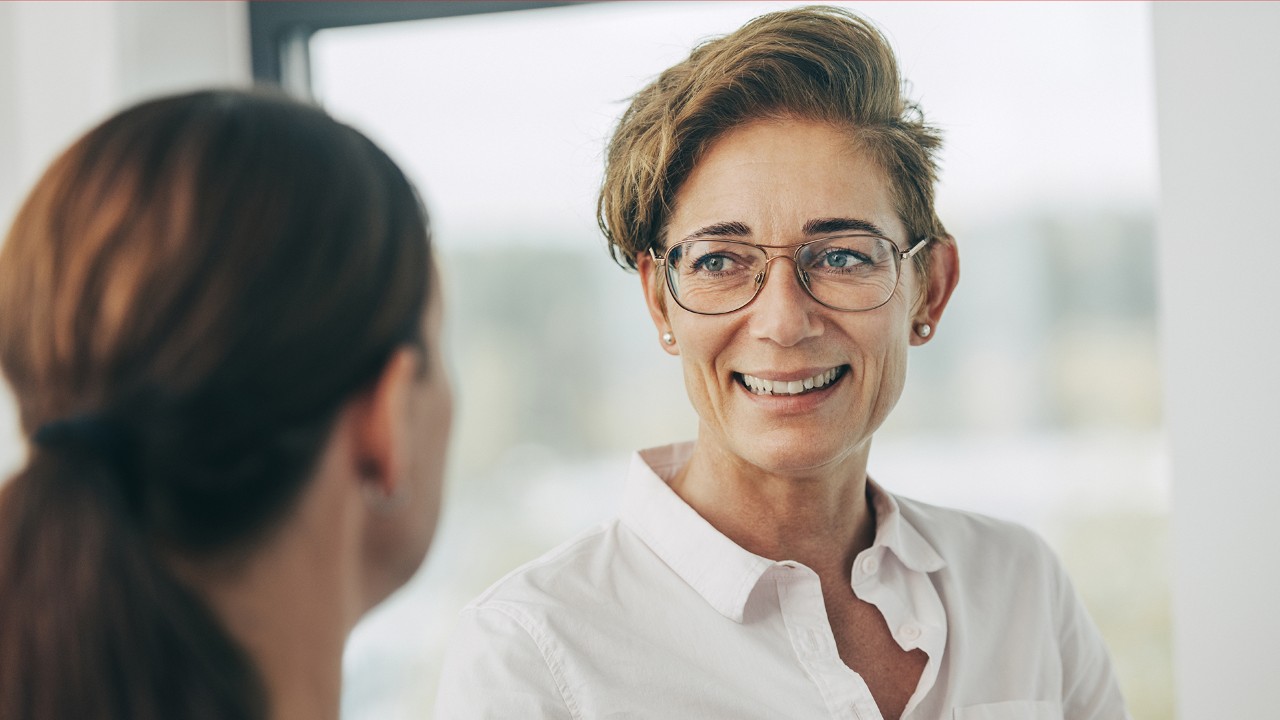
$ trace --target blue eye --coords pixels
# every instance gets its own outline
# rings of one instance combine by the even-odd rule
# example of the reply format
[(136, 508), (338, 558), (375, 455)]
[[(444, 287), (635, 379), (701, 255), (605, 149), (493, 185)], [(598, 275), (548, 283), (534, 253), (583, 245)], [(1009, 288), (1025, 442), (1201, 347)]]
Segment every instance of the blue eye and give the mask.
[(707, 254), (697, 259), (693, 264), (694, 271), (705, 271), (713, 273), (724, 272), (732, 261), (720, 254)]
[(867, 263), (868, 259), (860, 254), (847, 250), (833, 249), (824, 253), (821, 259), (821, 264), (827, 267), (834, 268), (845, 268)]

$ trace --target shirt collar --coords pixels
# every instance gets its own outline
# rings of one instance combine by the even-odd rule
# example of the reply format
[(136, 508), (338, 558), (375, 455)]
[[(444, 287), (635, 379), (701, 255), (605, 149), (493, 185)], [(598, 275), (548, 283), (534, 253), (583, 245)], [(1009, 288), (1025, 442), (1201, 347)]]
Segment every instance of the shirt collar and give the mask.
[(945, 561), (919, 531), (903, 517), (897, 499), (868, 476), (867, 483), (867, 493), (874, 509), (877, 527), (873, 546), (884, 546), (894, 554), (905, 566), (914, 571), (924, 573), (934, 572), (945, 567)]
[[(714, 528), (671, 489), (667, 482), (690, 458), (695, 444), (688, 442), (639, 451), (633, 457), (624, 490), (621, 520), (633, 531), (674, 571), (722, 615), (741, 623), (749, 595), (765, 572), (778, 563), (747, 551)], [(884, 546), (911, 570), (923, 573), (933, 572), (945, 566), (944, 560), (920, 533), (903, 517), (896, 498), (868, 478), (868, 494), (875, 510), (877, 525), (874, 546)]]
[(644, 450), (634, 454), (624, 490), (621, 520), (641, 538), (663, 561), (722, 615), (741, 624), (748, 596), (760, 578), (774, 563), (767, 559), (746, 551), (714, 528), (671, 489), (666, 480), (688, 461), (694, 445), (690, 442)]

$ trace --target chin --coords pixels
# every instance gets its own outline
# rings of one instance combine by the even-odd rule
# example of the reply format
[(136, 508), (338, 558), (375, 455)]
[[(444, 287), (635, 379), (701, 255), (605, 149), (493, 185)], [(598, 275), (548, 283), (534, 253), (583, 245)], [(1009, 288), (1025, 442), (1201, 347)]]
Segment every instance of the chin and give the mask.
[(776, 475), (803, 475), (836, 465), (853, 455), (857, 449), (844, 443), (814, 443), (813, 435), (808, 433), (773, 432), (761, 437), (753, 438), (738, 448), (737, 456), (765, 472)]

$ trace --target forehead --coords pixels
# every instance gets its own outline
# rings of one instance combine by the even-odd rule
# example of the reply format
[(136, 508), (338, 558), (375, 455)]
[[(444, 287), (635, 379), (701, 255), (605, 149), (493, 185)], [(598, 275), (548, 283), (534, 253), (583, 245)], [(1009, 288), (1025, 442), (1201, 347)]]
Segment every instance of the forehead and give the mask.
[(760, 120), (729, 130), (709, 147), (676, 194), (675, 207), (668, 221), (668, 238), (675, 242), (700, 228), (717, 223), (738, 222), (749, 226), (753, 238), (763, 243), (795, 238), (808, 221), (825, 218), (849, 218), (863, 220), (883, 228), (892, 239), (903, 239), (905, 231), (893, 205), (891, 187), (882, 169), (847, 130), (838, 129), (828, 124), (801, 120)]

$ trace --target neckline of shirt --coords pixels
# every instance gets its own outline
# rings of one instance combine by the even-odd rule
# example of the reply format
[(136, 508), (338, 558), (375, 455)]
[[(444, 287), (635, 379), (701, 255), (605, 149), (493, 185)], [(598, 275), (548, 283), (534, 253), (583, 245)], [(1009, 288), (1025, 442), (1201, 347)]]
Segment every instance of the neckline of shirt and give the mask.
[[(624, 489), (620, 520), (720, 614), (738, 623), (742, 622), (748, 598), (759, 581), (770, 568), (793, 562), (786, 559), (774, 561), (747, 551), (711, 525), (671, 489), (668, 482), (693, 454), (694, 441), (640, 450), (634, 454)], [(928, 541), (904, 518), (896, 498), (868, 477), (868, 495), (875, 511), (876, 531), (872, 547), (855, 558), (852, 576), (855, 585), (868, 574), (858, 572), (858, 563), (881, 546), (911, 570), (925, 574), (942, 569), (946, 563)]]

